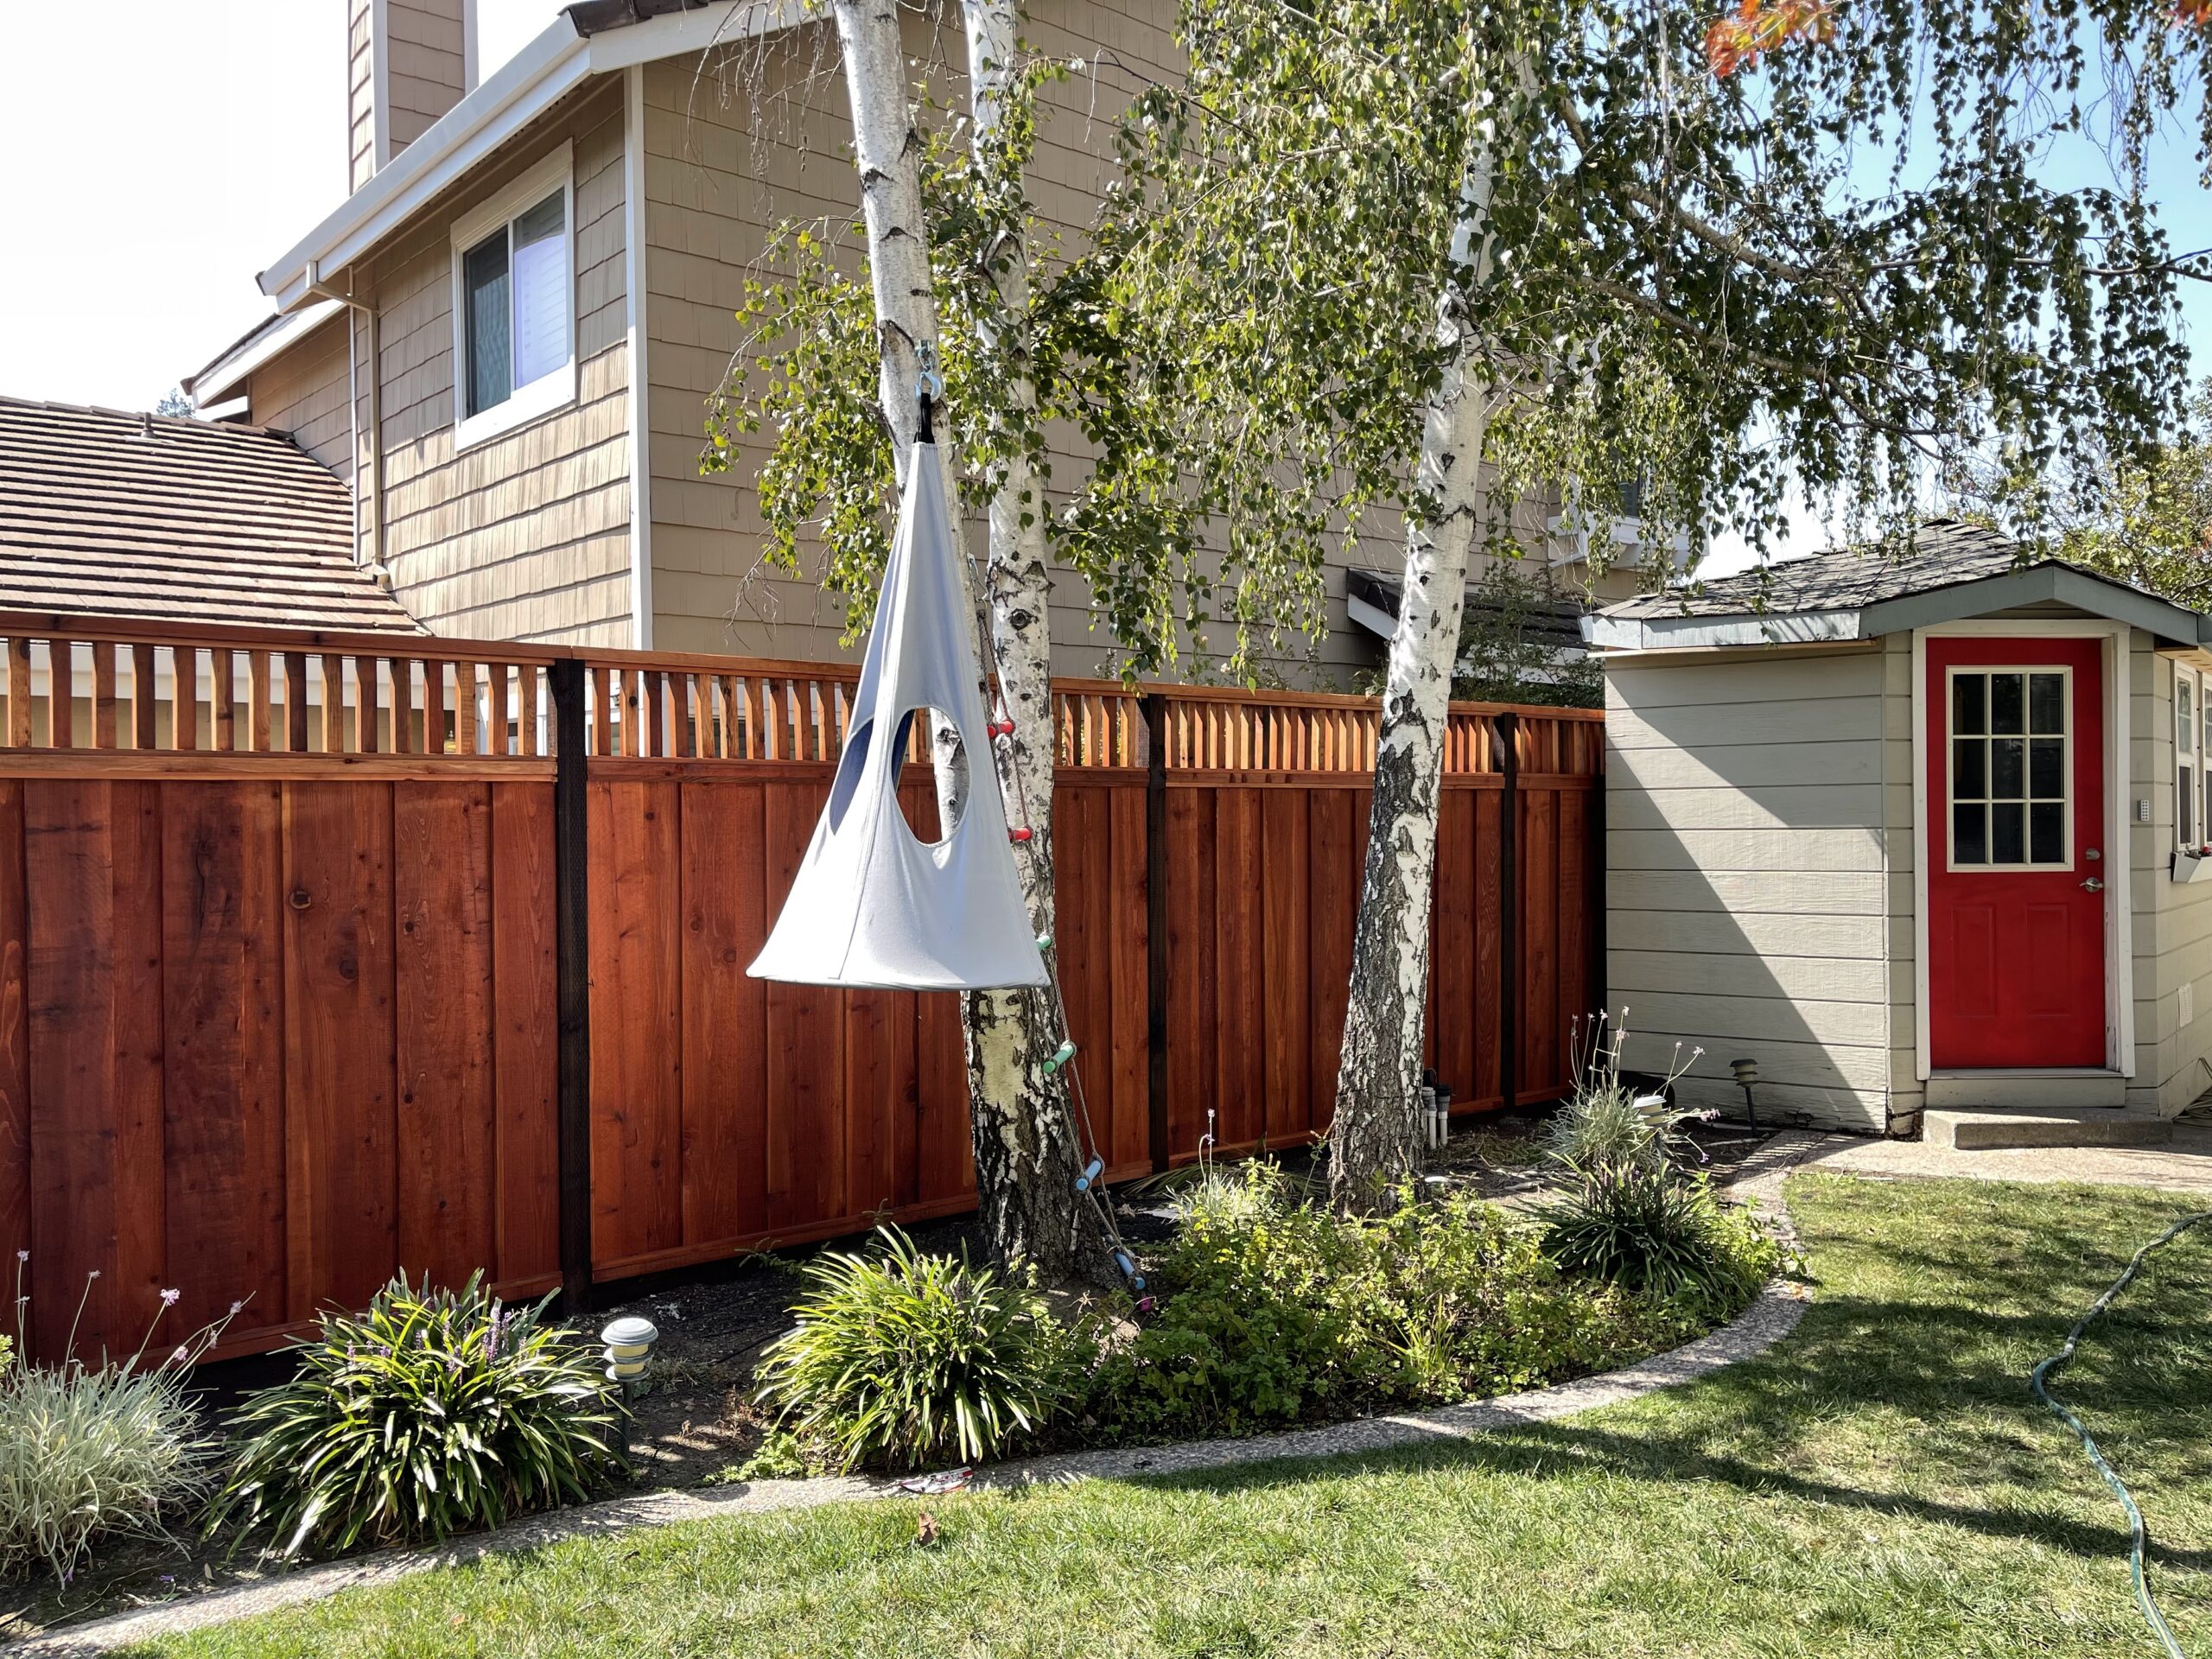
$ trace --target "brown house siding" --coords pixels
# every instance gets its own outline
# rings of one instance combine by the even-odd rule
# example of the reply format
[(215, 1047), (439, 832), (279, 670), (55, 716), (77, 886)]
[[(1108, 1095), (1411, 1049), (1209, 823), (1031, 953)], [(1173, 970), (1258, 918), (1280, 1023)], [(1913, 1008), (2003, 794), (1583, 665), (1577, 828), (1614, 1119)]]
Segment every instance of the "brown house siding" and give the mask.
[[(512, 148), (512, 155), (436, 208), (372, 264), (365, 285), (379, 306), (386, 559), (401, 602), (440, 634), (626, 645), (632, 641), (628, 538), (626, 308), (624, 282), (622, 105), (619, 85), (602, 85)], [(455, 454), (450, 224), (566, 140), (574, 141), (577, 403)]]
[(346, 406), (348, 383), (346, 355), (351, 315), (341, 311), (253, 372), (247, 385), (248, 424), (287, 432), (299, 446), (342, 480), (350, 482), (353, 475), (353, 429)]

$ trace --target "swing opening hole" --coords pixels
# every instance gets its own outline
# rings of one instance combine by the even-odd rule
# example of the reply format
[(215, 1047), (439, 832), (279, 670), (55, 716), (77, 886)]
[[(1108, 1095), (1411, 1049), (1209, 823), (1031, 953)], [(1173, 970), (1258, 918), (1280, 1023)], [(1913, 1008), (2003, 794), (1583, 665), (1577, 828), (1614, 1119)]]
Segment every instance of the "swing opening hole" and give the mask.
[[(971, 783), (966, 747), (951, 716), (940, 710), (924, 705), (909, 710), (901, 718), (899, 733), (900, 766), (897, 793), (903, 817), (918, 842), (929, 847), (941, 845), (959, 827)], [(954, 784), (954, 814), (949, 824), (941, 820), (934, 743), (940, 729), (949, 747), (946, 757)]]

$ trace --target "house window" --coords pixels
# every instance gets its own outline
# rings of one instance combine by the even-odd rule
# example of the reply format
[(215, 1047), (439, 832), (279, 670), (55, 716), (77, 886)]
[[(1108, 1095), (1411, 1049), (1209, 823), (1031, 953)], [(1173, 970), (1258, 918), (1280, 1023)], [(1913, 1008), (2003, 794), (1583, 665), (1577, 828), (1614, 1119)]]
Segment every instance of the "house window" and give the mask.
[(2209, 747), (2212, 748), (2212, 706), (2206, 706), (2204, 677), (2199, 671), (2177, 665), (2174, 671), (2175, 791), (2175, 832), (2177, 847), (2193, 851), (2202, 845), (2212, 834), (2205, 815), (2208, 794), (2204, 767)]
[(575, 397), (571, 155), (566, 144), (453, 228), (456, 448), (465, 448), (569, 404)]
[(2070, 670), (1954, 668), (1950, 672), (1949, 771), (1951, 827), (1949, 863), (1952, 868), (2012, 869), (2070, 867)]

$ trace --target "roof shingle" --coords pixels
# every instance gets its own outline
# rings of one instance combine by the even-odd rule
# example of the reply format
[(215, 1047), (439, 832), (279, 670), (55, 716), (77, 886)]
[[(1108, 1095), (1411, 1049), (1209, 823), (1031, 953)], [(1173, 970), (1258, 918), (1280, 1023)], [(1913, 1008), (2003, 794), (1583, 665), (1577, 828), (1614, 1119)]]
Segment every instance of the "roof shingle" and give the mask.
[(424, 632), (395, 599), (362, 572), (353, 561), (349, 489), (283, 434), (273, 430), (0, 398), (0, 610), (344, 632)]
[(1847, 547), (1762, 567), (1680, 590), (1641, 595), (1603, 608), (1604, 616), (1624, 618), (1784, 614), (1862, 608), (1882, 601), (2002, 575), (2024, 563), (2019, 545), (1996, 531), (1959, 520), (1936, 520), (1919, 527), (1911, 558), (1901, 562), (1878, 548)]

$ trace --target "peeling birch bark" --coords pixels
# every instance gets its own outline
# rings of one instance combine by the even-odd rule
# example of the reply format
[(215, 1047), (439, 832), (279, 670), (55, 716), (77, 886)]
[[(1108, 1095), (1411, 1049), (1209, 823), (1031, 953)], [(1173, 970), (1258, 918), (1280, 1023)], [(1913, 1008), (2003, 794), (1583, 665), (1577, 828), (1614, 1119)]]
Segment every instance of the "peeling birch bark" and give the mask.
[(1489, 219), (1494, 175), (1494, 138), (1486, 123), (1471, 137), (1451, 248), (1454, 280), (1440, 302), (1439, 338), (1453, 356), (1427, 405), (1408, 540), (1400, 614), (1388, 658), (1370, 818), (1330, 1149), (1332, 1203), (1357, 1212), (1387, 1207), (1392, 1190), (1408, 1188), (1417, 1176), (1421, 1141), (1416, 1103), (1422, 1067), (1439, 798), (1452, 675), (1462, 620), (1466, 574), (1480, 506), (1480, 461), (1493, 400), (1465, 318), (1465, 302), (1489, 280), (1492, 260)]

